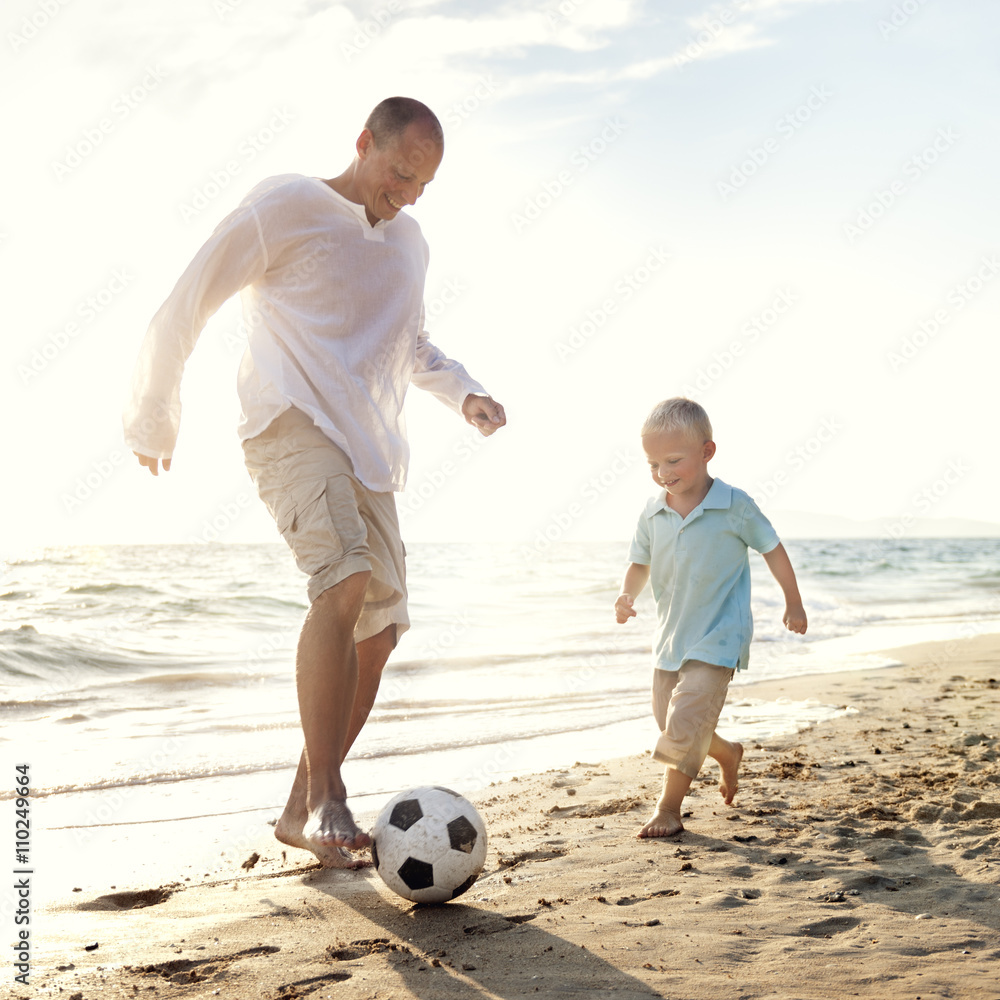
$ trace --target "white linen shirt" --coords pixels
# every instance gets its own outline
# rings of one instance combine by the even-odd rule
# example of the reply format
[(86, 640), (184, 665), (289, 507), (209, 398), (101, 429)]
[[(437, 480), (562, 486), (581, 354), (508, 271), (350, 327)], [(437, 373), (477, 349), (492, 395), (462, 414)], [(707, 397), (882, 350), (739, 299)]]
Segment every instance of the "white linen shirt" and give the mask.
[(181, 420), (180, 385), (183, 367), (208, 319), (230, 297), (240, 290), (248, 344), (240, 365), (237, 388), (243, 411), (238, 430), (243, 441), (261, 432), (290, 405), (302, 410), (352, 461), (357, 478), (373, 492), (403, 489), (409, 453), (402, 407), (409, 383), (429, 391), (459, 412), (467, 394), (486, 392), (458, 363), (445, 357), (426, 337), (422, 299), (429, 251), (416, 221), (404, 214), (369, 225), (364, 206), (349, 202), (318, 178), (283, 174), (260, 182), (234, 211), (222, 221), (192, 261), (152, 321), (141, 348), (124, 416), (125, 442), (136, 452), (160, 459), (172, 457)]
[(650, 566), (650, 581), (657, 610), (657, 632), (653, 654), (655, 668), (676, 671), (689, 659), (733, 669), (746, 669), (752, 632), (748, 546), (764, 554), (774, 549), (780, 541), (771, 524), (748, 495), (716, 478), (702, 502), (683, 518), (666, 504), (665, 491), (650, 499), (640, 517), (629, 553), (630, 562)]

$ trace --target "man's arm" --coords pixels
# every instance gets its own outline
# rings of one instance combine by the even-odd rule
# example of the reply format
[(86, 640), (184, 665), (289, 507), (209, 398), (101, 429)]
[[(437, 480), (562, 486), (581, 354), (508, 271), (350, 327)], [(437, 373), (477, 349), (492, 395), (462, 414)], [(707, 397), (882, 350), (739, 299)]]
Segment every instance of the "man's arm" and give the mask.
[(799, 634), (805, 634), (807, 627), (807, 619), (799, 593), (795, 574), (789, 558), (783, 546), (780, 542), (775, 548), (762, 555), (773, 576), (783, 591), (786, 605), (782, 621), (788, 629)]
[(483, 386), (470, 376), (462, 364), (448, 357), (430, 341), (423, 325), (423, 310), (421, 312), (414, 367), (411, 379), (413, 385), (430, 392), (452, 409), (460, 413), (486, 437), (507, 423), (503, 407), (489, 396)]
[(180, 385), (184, 367), (206, 322), (226, 300), (264, 272), (266, 258), (256, 217), (251, 208), (239, 208), (223, 220), (186, 269), (153, 319), (140, 349), (123, 418), (125, 440), (143, 466), (157, 476), (159, 461), (168, 471), (180, 423)]

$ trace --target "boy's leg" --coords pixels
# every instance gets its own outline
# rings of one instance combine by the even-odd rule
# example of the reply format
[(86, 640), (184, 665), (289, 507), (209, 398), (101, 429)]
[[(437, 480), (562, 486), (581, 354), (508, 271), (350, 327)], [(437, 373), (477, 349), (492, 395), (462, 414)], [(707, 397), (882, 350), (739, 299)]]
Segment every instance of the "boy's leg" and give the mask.
[(682, 831), (681, 803), (706, 756), (711, 756), (719, 762), (722, 773), (720, 791), (727, 804), (731, 803), (737, 788), (737, 774), (743, 750), (742, 745), (724, 740), (714, 732), (734, 670), (696, 661), (687, 661), (678, 672), (656, 670), (654, 674), (653, 709), (661, 734), (653, 754), (654, 758), (667, 765), (662, 794), (655, 813), (639, 832), (639, 837), (670, 836)]
[(707, 754), (719, 763), (721, 773), (719, 789), (726, 805), (731, 805), (738, 789), (738, 772), (742, 759), (744, 751), (742, 744), (725, 740), (713, 732), (712, 741)]
[(664, 774), (663, 791), (653, 814), (636, 835), (639, 838), (670, 837), (682, 832), (684, 828), (681, 817), (681, 805), (692, 781), (691, 777), (671, 767), (667, 767)]
[[(673, 836), (683, 830), (680, 806), (693, 779), (668, 766), (664, 773), (662, 793), (653, 814), (636, 834), (640, 838)], [(652, 687), (652, 710), (658, 729), (662, 732), (665, 728), (672, 696), (679, 679), (679, 672), (655, 669)]]

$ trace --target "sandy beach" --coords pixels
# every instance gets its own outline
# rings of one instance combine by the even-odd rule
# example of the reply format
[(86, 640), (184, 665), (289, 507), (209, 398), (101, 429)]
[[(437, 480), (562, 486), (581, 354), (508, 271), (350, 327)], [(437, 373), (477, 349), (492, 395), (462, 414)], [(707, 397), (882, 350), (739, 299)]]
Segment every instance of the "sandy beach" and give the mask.
[(747, 746), (735, 805), (726, 808), (717, 793), (717, 772), (706, 768), (687, 802), (686, 831), (674, 839), (637, 841), (634, 834), (651, 810), (663, 771), (646, 756), (592, 761), (583, 745), (575, 766), (491, 786), (473, 798), (489, 827), (490, 845), (483, 877), (460, 900), (441, 906), (417, 907), (393, 895), (372, 871), (323, 871), (304, 853), (282, 850), (264, 827), (240, 861), (231, 857), (177, 880), (128, 883), (111, 858), (33, 915), (31, 983), (3, 995), (91, 1000), (98, 997), (347, 998), (577, 996), (708, 998), (728, 1000), (862, 997), (1000, 999), (997, 971), (1000, 943), (1000, 635), (893, 650), (903, 666), (767, 682), (744, 692), (757, 698), (815, 699), (847, 709), (832, 721), (774, 743)]

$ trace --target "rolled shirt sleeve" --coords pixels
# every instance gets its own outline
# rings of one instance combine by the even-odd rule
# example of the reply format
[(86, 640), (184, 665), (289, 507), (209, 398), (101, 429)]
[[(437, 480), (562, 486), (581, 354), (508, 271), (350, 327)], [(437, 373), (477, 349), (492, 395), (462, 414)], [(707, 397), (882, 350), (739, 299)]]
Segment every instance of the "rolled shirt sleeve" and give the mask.
[(638, 522), (628, 554), (628, 562), (640, 565), (650, 565), (651, 561), (650, 528), (648, 516), (644, 511)]
[(423, 326), (424, 313), (422, 307), (420, 326), (416, 344), (415, 361), (411, 381), (414, 386), (429, 392), (456, 412), (461, 412), (462, 403), (469, 394), (487, 394), (482, 385), (470, 377), (462, 364), (449, 358), (428, 339), (428, 335)]
[(257, 214), (251, 205), (236, 210), (222, 221), (185, 270), (151, 322), (141, 346), (123, 416), (125, 442), (132, 450), (157, 459), (171, 458), (175, 447), (181, 419), (180, 386), (184, 367), (206, 323), (227, 299), (264, 274), (268, 261)]

